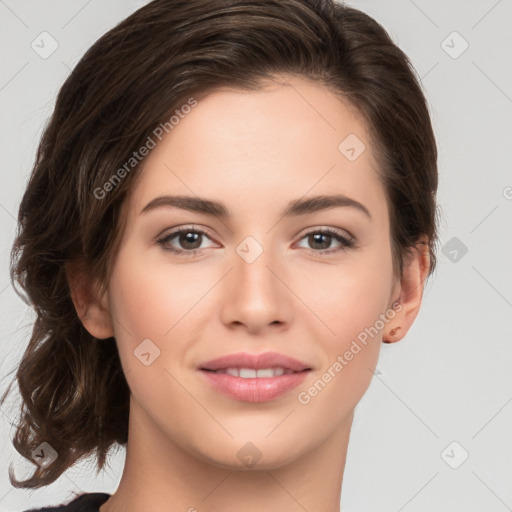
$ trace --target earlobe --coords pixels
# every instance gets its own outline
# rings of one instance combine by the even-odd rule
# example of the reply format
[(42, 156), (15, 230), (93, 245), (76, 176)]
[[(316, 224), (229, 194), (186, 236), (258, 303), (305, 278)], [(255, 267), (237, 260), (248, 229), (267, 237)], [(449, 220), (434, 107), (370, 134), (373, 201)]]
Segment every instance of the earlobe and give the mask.
[(114, 336), (106, 293), (100, 296), (98, 283), (89, 276), (80, 262), (74, 262), (65, 264), (66, 274), (70, 290), (70, 294), (78, 316), (85, 329), (94, 337), (100, 339), (105, 339)]
[(415, 250), (408, 256), (404, 262), (403, 272), (400, 281), (400, 295), (398, 299), (399, 306), (398, 311), (392, 322), (387, 324), (383, 332), (383, 342), (392, 343), (399, 341), (405, 336), (412, 325), (420, 309), (423, 293), (425, 281), (427, 277), (430, 266), (430, 262), (429, 247), (427, 241), (423, 238), (416, 245)]

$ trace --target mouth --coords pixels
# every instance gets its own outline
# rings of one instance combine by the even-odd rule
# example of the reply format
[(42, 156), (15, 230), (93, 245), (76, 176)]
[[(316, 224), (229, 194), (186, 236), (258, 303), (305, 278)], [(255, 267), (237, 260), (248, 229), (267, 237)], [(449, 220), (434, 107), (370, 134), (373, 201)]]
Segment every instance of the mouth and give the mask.
[(201, 368), (201, 370), (212, 373), (220, 374), (224, 374), (245, 379), (264, 378), (271, 378), (310, 371), (312, 368), (307, 368), (303, 370), (297, 371), (282, 367), (272, 367), (259, 369), (243, 367), (230, 367), (226, 368), (214, 370), (205, 368)]
[(264, 402), (273, 400), (284, 395), (302, 383), (313, 369), (312, 366), (292, 357), (275, 352), (253, 353), (242, 352), (222, 356), (199, 365), (198, 369), (208, 385), (221, 394), (235, 400), (247, 402)]

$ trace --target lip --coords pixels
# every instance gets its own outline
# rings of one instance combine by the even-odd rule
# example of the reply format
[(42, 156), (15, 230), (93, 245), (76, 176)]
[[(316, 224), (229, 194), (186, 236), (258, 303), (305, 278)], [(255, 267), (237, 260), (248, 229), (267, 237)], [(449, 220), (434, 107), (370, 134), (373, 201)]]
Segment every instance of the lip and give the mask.
[(300, 385), (309, 374), (311, 370), (305, 370), (300, 372), (267, 378), (245, 378), (237, 377), (227, 374), (210, 372), (206, 370), (200, 370), (200, 372), (211, 386), (224, 395), (232, 399), (247, 402), (266, 402), (277, 398), (283, 395), (292, 389)]
[(274, 367), (282, 367), (297, 372), (301, 372), (308, 369), (312, 369), (311, 366), (296, 359), (285, 355), (274, 352), (268, 352), (257, 354), (242, 352), (219, 357), (199, 365), (199, 369), (204, 370), (218, 370), (232, 367), (260, 369)]
[[(260, 354), (240, 353), (232, 354), (220, 357), (202, 364), (198, 368), (208, 383), (219, 392), (232, 399), (253, 403), (269, 401), (278, 398), (302, 383), (312, 369), (309, 365), (289, 356), (273, 352), (266, 352)], [(297, 372), (268, 378), (243, 378), (221, 373), (216, 373), (212, 371), (225, 369), (231, 367), (259, 369), (275, 367), (280, 367)]]

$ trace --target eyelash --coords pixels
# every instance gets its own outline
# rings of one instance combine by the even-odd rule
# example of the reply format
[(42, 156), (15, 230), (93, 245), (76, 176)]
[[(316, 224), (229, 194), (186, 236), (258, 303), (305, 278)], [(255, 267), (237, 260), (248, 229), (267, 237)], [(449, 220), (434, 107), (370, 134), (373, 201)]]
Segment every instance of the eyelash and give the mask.
[[(341, 235), (338, 231), (331, 228), (323, 228), (310, 231), (304, 234), (300, 240), (301, 240), (313, 234), (320, 234), (332, 236), (334, 239), (342, 244), (342, 248), (332, 249), (326, 249), (318, 250), (310, 249), (308, 250), (319, 256), (326, 256), (353, 248), (357, 247), (356, 239), (353, 237), (348, 237)], [(173, 248), (167, 245), (169, 241), (177, 237), (182, 233), (194, 233), (203, 235), (209, 238), (207, 231), (197, 228), (181, 228), (181, 229), (174, 231), (159, 238), (157, 242), (163, 249), (185, 257), (192, 257), (202, 250), (200, 249), (186, 250)]]

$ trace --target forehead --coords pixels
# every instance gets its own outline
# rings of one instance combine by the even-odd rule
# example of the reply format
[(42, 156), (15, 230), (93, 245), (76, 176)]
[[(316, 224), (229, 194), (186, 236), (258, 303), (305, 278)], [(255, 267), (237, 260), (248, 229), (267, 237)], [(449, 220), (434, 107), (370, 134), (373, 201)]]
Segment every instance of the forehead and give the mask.
[(376, 215), (385, 211), (384, 192), (377, 174), (377, 165), (364, 121), (355, 109), (327, 88), (303, 79), (291, 78), (285, 82), (271, 83), (261, 91), (247, 91), (220, 89), (198, 97), (196, 106), (175, 119), (172, 129), (165, 133), (143, 162), (143, 172), (132, 189), (130, 196), (131, 212), (138, 212), (155, 196), (167, 193), (221, 199), (224, 203), (236, 205), (237, 213), (248, 212), (263, 205), (280, 211), (286, 201), (308, 195), (343, 193), (378, 210)]

